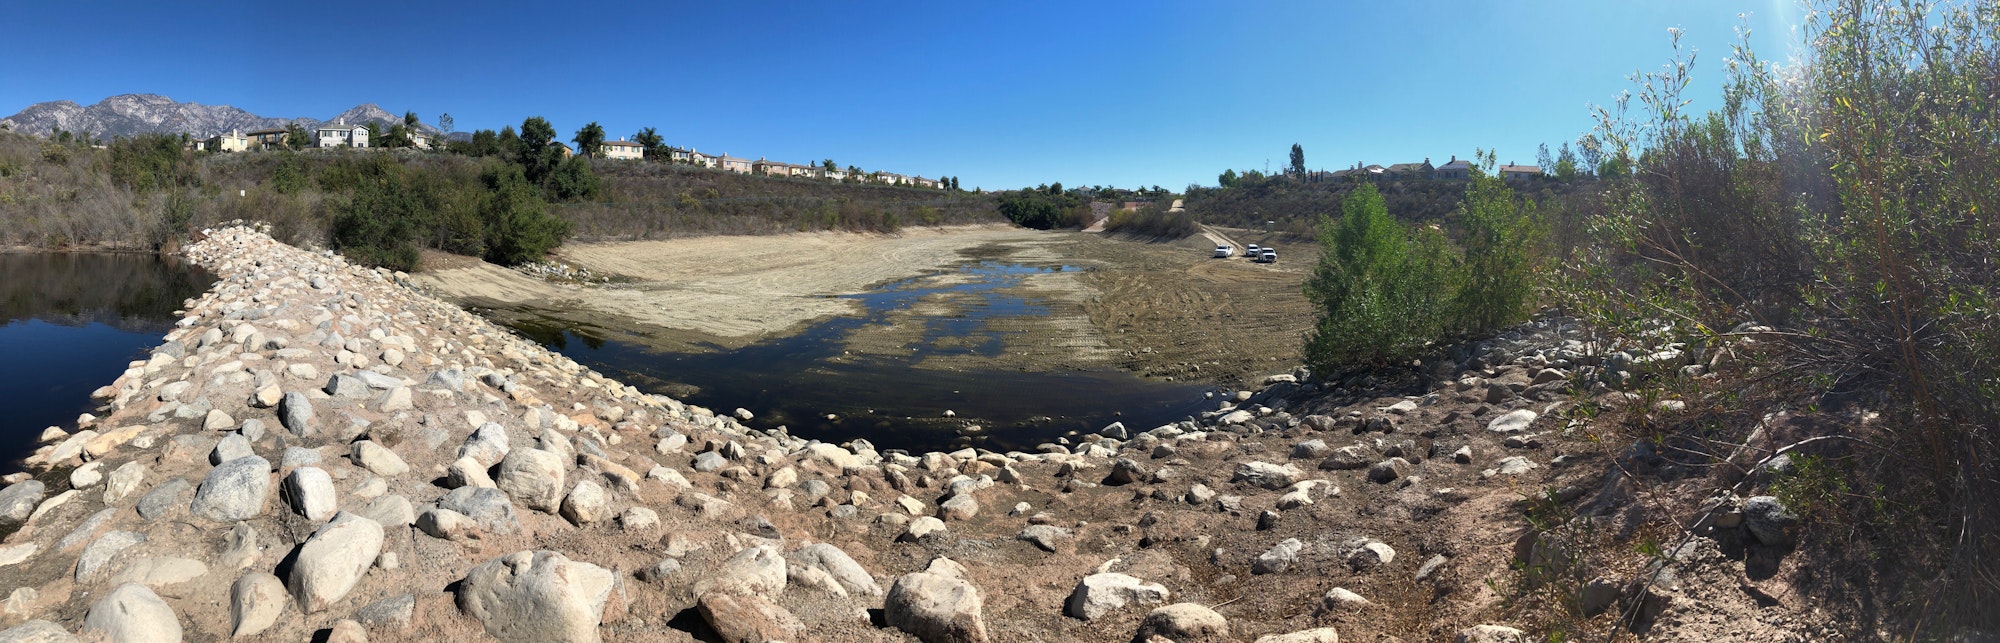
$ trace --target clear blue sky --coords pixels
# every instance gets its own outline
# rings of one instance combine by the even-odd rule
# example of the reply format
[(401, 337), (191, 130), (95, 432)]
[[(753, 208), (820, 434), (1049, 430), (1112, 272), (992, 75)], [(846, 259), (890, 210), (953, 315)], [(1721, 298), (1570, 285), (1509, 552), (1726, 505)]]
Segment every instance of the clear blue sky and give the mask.
[(653, 125), (672, 145), (803, 163), (823, 159), (909, 174), (960, 176), (964, 187), (1009, 188), (1048, 182), (1121, 186), (1211, 184), (1224, 168), (1278, 168), (1296, 141), (1314, 168), (1467, 156), (1476, 147), (1497, 149), (1502, 162), (1534, 163), (1536, 144), (1569, 141), (1592, 125), (1586, 104), (1612, 102), (1634, 70), (1656, 70), (1669, 59), (1668, 27), (1681, 27), (1702, 71), (1691, 93), (1711, 106), (1740, 13), (1747, 13), (1763, 57), (1782, 60), (1803, 11), (1793, 0), (1632, 2), (1593, 0), (1510, 2), (828, 2), (464, 3), (343, 3), (91, 1), (10, 2), (0, 54), (0, 116), (36, 102), (65, 99), (87, 104), (121, 93), (154, 93), (205, 104), (231, 104), (262, 115), (326, 118), (358, 103), (375, 102), (395, 113), (413, 109), (428, 122), (448, 111), (460, 130), (495, 128), (541, 114), (567, 136), (587, 121), (599, 121), (614, 138)]

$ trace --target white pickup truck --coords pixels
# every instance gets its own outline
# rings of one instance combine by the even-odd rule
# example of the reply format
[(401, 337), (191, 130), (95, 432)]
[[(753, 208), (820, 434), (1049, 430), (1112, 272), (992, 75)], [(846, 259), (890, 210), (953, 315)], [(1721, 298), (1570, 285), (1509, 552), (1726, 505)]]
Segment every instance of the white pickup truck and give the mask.
[(1233, 247), (1227, 244), (1218, 244), (1215, 248), (1213, 255), (1214, 258), (1228, 258), (1232, 256), (1233, 252)]
[(1259, 263), (1275, 263), (1277, 260), (1277, 254), (1274, 249), (1266, 248), (1255, 256), (1254, 260)]

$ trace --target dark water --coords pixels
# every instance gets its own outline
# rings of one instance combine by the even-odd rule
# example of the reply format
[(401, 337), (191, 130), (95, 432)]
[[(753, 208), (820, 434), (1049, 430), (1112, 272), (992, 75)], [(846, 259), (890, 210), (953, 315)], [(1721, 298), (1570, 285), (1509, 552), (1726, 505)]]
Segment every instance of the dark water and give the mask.
[[(995, 356), (1006, 348), (1008, 333), (987, 325), (994, 318), (1048, 314), (1044, 305), (1003, 291), (1031, 272), (1070, 270), (1074, 267), (1036, 267), (987, 261), (959, 266), (962, 283), (937, 285), (934, 276), (901, 281), (849, 298), (863, 303), (863, 314), (824, 321), (799, 334), (737, 349), (695, 353), (662, 352), (612, 338), (612, 333), (545, 319), (509, 322), (517, 331), (596, 370), (646, 390), (672, 392), (679, 399), (725, 412), (741, 407), (757, 413), (752, 427), (787, 426), (793, 435), (833, 442), (866, 437), (879, 448), (934, 449), (971, 445), (997, 449), (1025, 449), (1073, 430), (1094, 431), (1115, 420), (1143, 431), (1202, 411), (1204, 386), (1144, 379), (1121, 371), (952, 371), (915, 367), (928, 356), (962, 354)], [(889, 324), (889, 313), (909, 308), (925, 297), (940, 293), (960, 294), (960, 313), (950, 317), (925, 317), (922, 338), (894, 357), (844, 356), (846, 337), (864, 327)], [(967, 421), (985, 427), (979, 433), (962, 433), (957, 429)], [(941, 419), (946, 409), (956, 412), (956, 420)]]
[(96, 407), (88, 394), (118, 377), (132, 360), (144, 357), (173, 325), (184, 300), (198, 296), (214, 281), (206, 272), (187, 264), (150, 255), (40, 253), (36, 254), (0, 254), (0, 362), (0, 471), (17, 471), (19, 460), (34, 451), (37, 436), (49, 425), (73, 430), (76, 416)]

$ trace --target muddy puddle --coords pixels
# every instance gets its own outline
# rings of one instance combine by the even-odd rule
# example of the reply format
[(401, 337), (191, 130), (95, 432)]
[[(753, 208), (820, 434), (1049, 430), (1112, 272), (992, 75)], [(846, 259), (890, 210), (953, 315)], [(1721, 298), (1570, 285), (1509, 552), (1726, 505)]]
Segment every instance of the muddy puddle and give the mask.
[(747, 424), (761, 429), (784, 425), (795, 435), (833, 442), (866, 437), (880, 448), (937, 449), (971, 445), (998, 450), (1021, 449), (1076, 431), (1092, 432), (1116, 420), (1140, 431), (1197, 414), (1206, 407), (1207, 386), (1146, 378), (1100, 366), (1077, 366), (1046, 358), (1047, 354), (1101, 351), (1103, 342), (1042, 323), (1080, 305), (1062, 289), (1042, 287), (1055, 282), (1073, 283), (1077, 265), (1031, 265), (988, 259), (968, 261), (943, 271), (888, 283), (860, 294), (833, 296), (858, 303), (859, 313), (815, 321), (800, 332), (739, 347), (696, 345), (690, 350), (667, 348), (631, 333), (523, 308), (487, 312), (518, 332), (611, 377), (722, 412), (744, 407), (757, 415)]

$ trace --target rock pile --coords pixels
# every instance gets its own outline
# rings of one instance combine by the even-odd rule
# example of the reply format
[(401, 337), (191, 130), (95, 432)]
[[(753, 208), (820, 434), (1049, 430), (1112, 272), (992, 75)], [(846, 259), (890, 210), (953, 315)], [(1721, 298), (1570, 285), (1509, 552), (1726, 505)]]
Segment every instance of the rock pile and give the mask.
[[(743, 426), (737, 418), (629, 387), (404, 285), (404, 275), (352, 265), (332, 253), (302, 251), (241, 227), (216, 230), (184, 252), (220, 278), (153, 352), (96, 393), (105, 410), (48, 436), (30, 464), (43, 474), (14, 477), (0, 493), (0, 524), (19, 527), (0, 546), (8, 625), (0, 640), (62, 640), (72, 631), (115, 640), (256, 639), (583, 641), (611, 640), (850, 641), (1333, 641), (1369, 633), (1441, 639), (1479, 623), (1440, 622), (1430, 631), (1396, 632), (1380, 617), (1434, 591), (1414, 588), (1507, 572), (1508, 545), (1471, 529), (1516, 496), (1512, 484), (1542, 485), (1560, 473), (1555, 361), (1498, 361), (1498, 354), (1423, 396), (1370, 397), (1282, 374), (1195, 420), (1141, 431), (1119, 425), (1024, 452), (902, 453), (858, 440), (836, 445)], [(1753, 509), (1754, 525), (1778, 524), (1784, 516)]]

